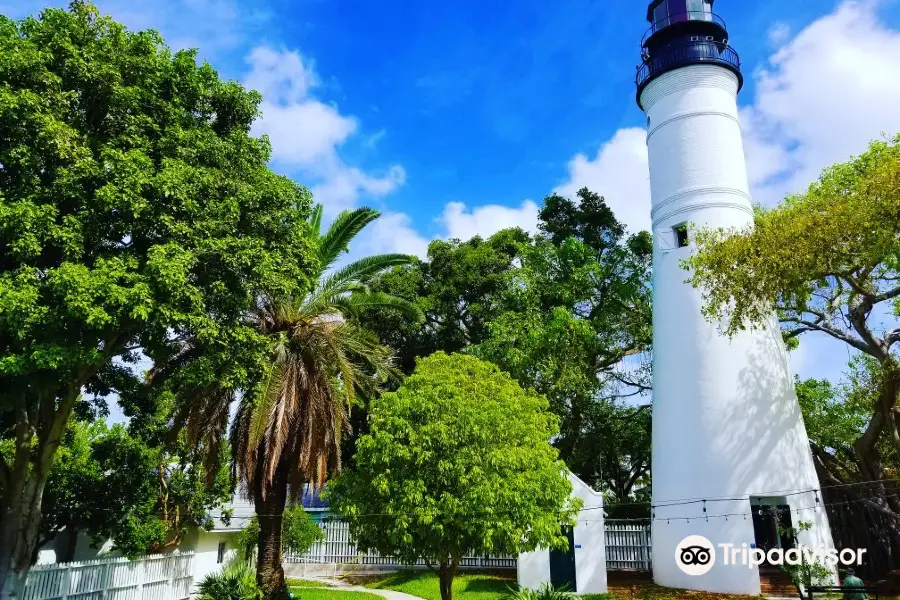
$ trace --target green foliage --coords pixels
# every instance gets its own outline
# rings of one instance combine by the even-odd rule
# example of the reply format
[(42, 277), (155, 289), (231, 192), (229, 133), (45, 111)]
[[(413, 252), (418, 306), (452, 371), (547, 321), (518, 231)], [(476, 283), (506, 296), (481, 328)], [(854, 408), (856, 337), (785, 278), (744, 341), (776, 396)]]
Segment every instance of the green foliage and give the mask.
[(440, 352), (420, 360), (414, 372), (396, 392), (388, 393), (373, 403), (370, 414), (371, 432), (359, 439), (355, 470), (347, 472), (325, 488), (334, 508), (350, 521), (352, 535), (361, 549), (373, 549), (411, 564), (421, 557), (433, 565), (454, 569), (463, 555), (515, 554), (538, 546), (564, 548), (567, 543), (559, 525), (572, 522), (579, 506), (568, 497), (572, 489), (556, 451), (548, 442), (557, 432), (557, 418), (549, 412), (546, 398), (522, 388), (494, 365), (470, 356)]
[(578, 597), (565, 586), (560, 588), (555, 588), (550, 582), (544, 582), (539, 588), (535, 590), (524, 588), (510, 587), (507, 597), (508, 600), (574, 600)]
[[(896, 235), (900, 216), (900, 138), (888, 142), (873, 142), (868, 151), (848, 162), (827, 168), (805, 194), (792, 196), (776, 209), (757, 209), (755, 229), (741, 232), (721, 230), (697, 232), (695, 236), (700, 251), (686, 261), (685, 266), (692, 269), (691, 283), (703, 290), (706, 303), (704, 312), (712, 318), (726, 318), (729, 332), (765, 324), (774, 306), (781, 310), (783, 321), (813, 329), (803, 321), (842, 330), (843, 313), (870, 294), (879, 296), (894, 289), (900, 258), (900, 238)], [(895, 294), (879, 299), (891, 303), (897, 316), (900, 298)]]
[(649, 363), (646, 359), (652, 339), (650, 300), (650, 242), (646, 232), (625, 238), (623, 226), (617, 222), (601, 197), (585, 189), (578, 192), (580, 203), (554, 196), (547, 198), (541, 213), (543, 234), (521, 249), (521, 267), (510, 273), (510, 284), (503, 297), (503, 308), (489, 324), (490, 336), (469, 351), (498, 365), (522, 383), (549, 397), (552, 410), (561, 417), (560, 435), (555, 442), (568, 466), (584, 481), (605, 491), (613, 502), (632, 502), (634, 485), (649, 475), (650, 442), (649, 411), (623, 405), (618, 398), (649, 389)]
[[(825, 586), (833, 584), (833, 570), (826, 565), (811, 561), (807, 553), (801, 552), (799, 563), (791, 565), (786, 562), (781, 566), (781, 570), (790, 576), (794, 585), (803, 597), (803, 591), (809, 590), (810, 586)], [(799, 532), (809, 531), (813, 525), (810, 521), (800, 521), (796, 527), (781, 528), (781, 534), (796, 540)]]
[[(222, 468), (208, 485), (202, 466), (188, 461), (190, 454), (183, 447), (165, 448), (150, 445), (121, 425), (108, 426), (101, 420), (93, 423), (72, 421), (64, 436), (42, 498), (41, 542), (51, 539), (63, 530), (86, 532), (96, 544), (112, 538), (115, 550), (130, 558), (159, 551), (178, 544), (191, 527), (208, 528), (213, 524), (208, 516), (210, 510), (221, 507), (230, 500), (231, 483), (227, 469)], [(11, 448), (3, 453), (9, 457)]]
[[(515, 578), (515, 573), (482, 573), (463, 571), (455, 577), (453, 583), (453, 597), (457, 600), (503, 600)], [(395, 590), (428, 600), (442, 600), (438, 575), (428, 570), (402, 570), (397, 572), (383, 575), (372, 581), (366, 581), (365, 585), (370, 588)]]
[(384, 343), (396, 350), (399, 365), (405, 374), (413, 371), (416, 358), (431, 355), (434, 351), (457, 352), (484, 340), (488, 336), (487, 324), (499, 309), (501, 296), (509, 285), (508, 276), (520, 251), (520, 245), (528, 240), (528, 235), (516, 228), (498, 232), (486, 241), (478, 236), (464, 242), (457, 240), (436, 240), (429, 244), (427, 261), (418, 261), (406, 267), (392, 270), (373, 278), (370, 284), (373, 290), (389, 293), (415, 303), (425, 315), (425, 326), (412, 322), (402, 314), (390, 309), (365, 311), (362, 321), (377, 334)]
[[(390, 309), (364, 313), (363, 320), (388, 345), (398, 350), (402, 370), (410, 373), (417, 358), (438, 351), (471, 353), (498, 365), (525, 386), (532, 387), (549, 398), (551, 408), (561, 419), (560, 434), (554, 442), (570, 469), (588, 483), (604, 490), (613, 501), (634, 501), (634, 484), (647, 478), (649, 471), (649, 413), (624, 406), (620, 398), (649, 390), (649, 350), (652, 337), (650, 303), (650, 270), (651, 240), (646, 231), (628, 236), (601, 196), (583, 188), (575, 201), (554, 195), (546, 198), (540, 214), (542, 234), (532, 237), (517, 229), (502, 231), (486, 240), (477, 237), (467, 241), (432, 242), (427, 260), (405, 268), (387, 272), (372, 280), (371, 286), (417, 303), (426, 315), (425, 327), (418, 327)], [(368, 425), (358, 412), (356, 430), (363, 433)]]
[(91, 393), (132, 392), (145, 382), (127, 372), (139, 347), (157, 364), (176, 353), (183, 339), (196, 338), (206, 346), (203, 356), (178, 374), (184, 385), (241, 388), (256, 380), (269, 355), (270, 341), (244, 319), (261, 291), (291, 295), (309, 287), (309, 271), (316, 263), (308, 223), (311, 196), (307, 190), (268, 169), (271, 148), (267, 139), (250, 136), (261, 96), (219, 76), (209, 64), (197, 65), (195, 51), (170, 52), (156, 32), (130, 32), (86, 2), (74, 1), (69, 10), (51, 9), (17, 23), (0, 16), (0, 317), (0, 430), (4, 437), (15, 436), (18, 453), (0, 471), (0, 560), (4, 577), (10, 564), (19, 581), (31, 562), (40, 511), (35, 495), (49, 475), (57, 446), (83, 389)]
[[(852, 452), (853, 444), (865, 429), (874, 405), (873, 398), (851, 393), (856, 387), (851, 384), (836, 386), (827, 380), (809, 379), (802, 381), (795, 375), (795, 387), (809, 438), (815, 444), (833, 453), (844, 452)], [(863, 360), (857, 358), (850, 364), (863, 364)]]
[[(299, 505), (290, 505), (284, 510), (282, 525), (282, 545), (283, 551), (301, 554), (307, 551), (317, 542), (324, 540), (324, 534), (320, 526), (314, 522), (307, 512)], [(248, 561), (252, 561), (255, 556), (259, 535), (259, 523), (255, 514), (238, 534), (235, 542), (239, 550), (239, 556)]]
[(234, 599), (245, 600), (257, 600), (263, 597), (256, 583), (255, 572), (251, 566), (244, 562), (239, 561), (228, 565), (219, 571), (208, 575), (198, 584), (199, 600), (230, 600)]
[[(713, 321), (722, 320), (729, 335), (747, 328), (769, 327), (775, 311), (782, 324), (783, 335), (789, 340), (810, 331), (820, 332), (842, 341), (872, 361), (867, 368), (868, 390), (847, 399), (854, 403), (841, 410), (822, 398), (830, 391), (814, 385), (799, 390), (806, 395), (807, 411), (826, 444), (847, 449), (852, 443), (852, 452), (831, 453), (833, 460), (819, 451), (817, 458), (830, 483), (879, 480), (897, 474), (891, 466), (900, 462), (900, 423), (895, 408), (900, 398), (900, 362), (895, 349), (900, 333), (900, 138), (872, 143), (865, 153), (824, 170), (820, 178), (803, 194), (792, 196), (774, 210), (757, 209), (755, 229), (698, 231), (694, 237), (699, 250), (683, 264), (692, 271), (691, 282), (703, 292), (705, 314)], [(862, 407), (860, 401), (871, 408), (864, 427), (850, 440)], [(900, 501), (888, 495), (882, 499), (895, 514), (900, 513)]]

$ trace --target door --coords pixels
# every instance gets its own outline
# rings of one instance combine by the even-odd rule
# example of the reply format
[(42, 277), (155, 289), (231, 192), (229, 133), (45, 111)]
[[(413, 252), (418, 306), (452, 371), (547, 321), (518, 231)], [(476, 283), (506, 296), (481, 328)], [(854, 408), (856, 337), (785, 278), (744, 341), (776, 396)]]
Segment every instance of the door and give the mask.
[(576, 571), (574, 536), (572, 527), (563, 526), (563, 535), (568, 539), (568, 549), (564, 551), (550, 550), (550, 579), (551, 585), (555, 588), (567, 587), (565, 588), (572, 592), (577, 592)]
[(793, 548), (796, 544), (791, 535), (792, 529), (791, 508), (786, 504), (756, 504), (751, 506), (751, 511), (753, 523), (755, 542), (756, 547), (765, 551), (775, 548), (786, 550)]

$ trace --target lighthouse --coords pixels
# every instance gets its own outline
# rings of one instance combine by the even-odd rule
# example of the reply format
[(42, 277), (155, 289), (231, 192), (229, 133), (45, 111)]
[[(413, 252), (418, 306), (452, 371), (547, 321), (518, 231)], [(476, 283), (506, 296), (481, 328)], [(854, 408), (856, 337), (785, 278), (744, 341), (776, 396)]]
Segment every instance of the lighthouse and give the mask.
[[(647, 9), (650, 26), (641, 43), (642, 60), (636, 76), (638, 104), (646, 115), (652, 205), (653, 259), (652, 563), (654, 580), (659, 585), (724, 593), (759, 595), (763, 581), (779, 568), (771, 564), (749, 566), (741, 560), (755, 549), (832, 548), (831, 535), (785, 349), (774, 315), (768, 328), (745, 331), (731, 338), (722, 334), (721, 324), (709, 322), (702, 314), (702, 294), (688, 283), (681, 262), (693, 252), (692, 234), (700, 228), (751, 228), (753, 216), (736, 98), (743, 84), (739, 55), (729, 44), (726, 24), (713, 10), (714, 0), (654, 0)], [(697, 560), (696, 538), (692, 538), (693, 556), (683, 554), (685, 538), (700, 535), (710, 547), (712, 560)], [(813, 525), (794, 538), (787, 532), (803, 523)]]

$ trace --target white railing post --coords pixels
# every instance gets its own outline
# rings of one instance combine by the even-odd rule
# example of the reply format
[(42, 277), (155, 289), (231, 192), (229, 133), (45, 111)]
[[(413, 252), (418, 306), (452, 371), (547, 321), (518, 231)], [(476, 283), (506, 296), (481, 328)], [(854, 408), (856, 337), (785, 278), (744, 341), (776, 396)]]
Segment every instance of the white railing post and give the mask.
[(63, 569), (61, 577), (60, 588), (61, 600), (67, 600), (71, 592), (70, 588), (71, 582), (71, 567), (67, 565)]
[(101, 565), (100, 587), (100, 596), (101, 600), (105, 600), (107, 596), (107, 591), (109, 584), (109, 579), (110, 563), (106, 563)]

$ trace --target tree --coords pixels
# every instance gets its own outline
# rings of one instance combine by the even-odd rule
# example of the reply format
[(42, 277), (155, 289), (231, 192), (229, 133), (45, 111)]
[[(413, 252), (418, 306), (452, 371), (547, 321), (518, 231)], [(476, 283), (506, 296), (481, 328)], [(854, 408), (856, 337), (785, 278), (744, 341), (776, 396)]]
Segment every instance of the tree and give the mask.
[[(794, 564), (784, 562), (781, 566), (781, 571), (789, 575), (800, 599), (812, 596), (809, 591), (812, 586), (825, 586), (832, 585), (834, 581), (834, 574), (832, 568), (816, 560), (804, 552), (799, 552), (799, 561)], [(810, 521), (800, 521), (796, 527), (779, 527), (779, 535), (796, 540), (800, 532), (804, 532), (810, 530), (814, 524)]]
[(510, 283), (504, 293), (502, 308), (488, 324), (489, 334), (484, 341), (470, 349), (472, 353), (497, 365), (550, 399), (552, 410), (561, 417), (560, 437), (554, 442), (570, 468), (587, 483), (601, 486), (613, 502), (630, 502), (634, 485), (649, 474), (650, 411), (622, 405), (621, 399), (649, 391), (649, 362), (636, 360), (647, 357), (652, 339), (650, 299), (650, 261), (652, 244), (646, 231), (628, 237), (601, 196), (582, 188), (578, 193), (578, 202), (556, 196), (548, 196), (540, 213), (542, 234), (520, 250), (521, 267), (510, 273)]
[[(62, 439), (42, 497), (42, 517), (39, 541), (34, 550), (33, 563), (40, 548), (60, 536), (66, 544), (57, 555), (59, 562), (72, 562), (79, 533), (87, 534), (96, 545), (112, 539), (114, 550), (131, 557), (161, 552), (179, 544), (191, 528), (211, 529), (213, 522), (209, 515), (213, 508), (223, 509), (230, 500), (232, 490), (230, 474), (223, 464), (209, 485), (194, 451), (182, 443), (169, 446), (148, 443), (145, 438), (134, 433), (134, 423), (126, 427), (120, 424), (109, 426), (100, 418), (94, 422), (71, 420)], [(12, 439), (0, 440), (0, 451), (8, 461), (14, 448)]]
[(40, 530), (42, 496), (62, 435), (81, 394), (134, 379), (126, 367), (140, 347), (153, 361), (172, 341), (197, 336), (216, 349), (205, 360), (218, 368), (193, 371), (199, 386), (211, 373), (235, 387), (251, 377), (269, 343), (241, 320), (260, 289), (292, 293), (307, 286), (310, 262), (309, 191), (267, 169), (271, 144), (249, 134), (261, 98), (234, 82), (223, 82), (209, 65), (197, 65), (195, 51), (170, 52), (156, 32), (130, 32), (82, 0), (75, 0), (68, 11), (51, 9), (17, 23), (0, 16), (0, 265), (0, 431), (16, 445), (12, 460), (0, 462), (0, 599), (22, 586)]
[(396, 392), (387, 393), (373, 403), (369, 414), (371, 432), (359, 439), (355, 466), (325, 488), (333, 507), (350, 521), (351, 534), (361, 550), (373, 549), (411, 564), (421, 558), (439, 574), (442, 600), (452, 600), (452, 580), (463, 556), (526, 552), (539, 546), (565, 548), (567, 541), (561, 534), (561, 525), (573, 525), (579, 502), (570, 498), (571, 488), (564, 465), (549, 441), (557, 432), (557, 418), (548, 411), (547, 399), (531, 391), (525, 391), (511, 377), (489, 363), (470, 356), (438, 352), (419, 361), (416, 368)]
[(486, 239), (476, 236), (465, 242), (458, 240), (434, 240), (429, 246), (427, 259), (373, 276), (370, 282), (372, 289), (399, 297), (416, 304), (426, 317), (424, 323), (410, 322), (403, 314), (386, 307), (364, 311), (362, 322), (377, 333), (382, 341), (397, 352), (398, 364), (405, 374), (411, 373), (418, 359), (439, 350), (450, 353), (461, 351), (484, 340), (488, 335), (488, 324), (500, 308), (501, 297), (509, 285), (508, 274), (514, 269), (522, 244), (528, 241), (528, 235), (519, 229), (506, 229)]
[[(377, 276), (371, 286), (419, 304), (426, 316), (425, 327), (414, 326), (389, 309), (365, 313), (362, 318), (390, 346), (397, 350), (404, 373), (411, 372), (416, 359), (436, 351), (472, 353), (501, 367), (520, 382), (549, 397), (551, 408), (561, 419), (560, 435), (555, 442), (568, 466), (582, 479), (605, 490), (612, 501), (631, 502), (634, 483), (645, 480), (649, 470), (649, 410), (624, 407), (622, 399), (649, 391), (649, 351), (652, 338), (650, 300), (651, 239), (645, 231), (629, 235), (600, 195), (583, 188), (574, 200), (555, 195), (547, 197), (539, 214), (541, 233), (532, 237), (517, 229), (504, 230), (485, 240), (478, 236), (468, 241), (432, 242), (427, 260)], [(358, 434), (365, 433), (366, 423), (360, 410), (356, 423)]]
[[(369, 290), (361, 281), (392, 266), (409, 264), (413, 257), (398, 254), (374, 255), (331, 270), (355, 236), (381, 214), (366, 207), (341, 213), (325, 233), (319, 235), (323, 208), (316, 206), (311, 219), (318, 267), (314, 272), (314, 287), (304, 295), (262, 295), (249, 319), (271, 344), (266, 371), (254, 387), (245, 389), (215, 385), (200, 388), (175, 378), (170, 387), (175, 390), (177, 407), (174, 427), (186, 430), (189, 442), (215, 452), (227, 426), (229, 407), (240, 397), (238, 410), (231, 427), (232, 465), (238, 481), (254, 504), (259, 526), (257, 553), (257, 580), (267, 600), (286, 594), (282, 561), (282, 520), (290, 489), (296, 495), (307, 481), (321, 486), (329, 473), (338, 473), (341, 467), (340, 438), (349, 431), (348, 412), (360, 397), (372, 397), (386, 380), (394, 374), (393, 355), (374, 335), (355, 320), (363, 309), (387, 307), (400, 311), (413, 321), (422, 319), (416, 306), (385, 293)], [(206, 353), (200, 339), (197, 346), (189, 342), (170, 361), (174, 366)], [(168, 366), (153, 375), (163, 380), (168, 376)], [(206, 464), (215, 465), (215, 454)]]
[[(712, 320), (722, 319), (726, 332), (732, 334), (746, 328), (766, 327), (776, 310), (785, 338), (792, 339), (811, 331), (824, 333), (869, 357), (878, 366), (876, 400), (864, 430), (853, 440), (853, 452), (864, 481), (883, 482), (890, 477), (889, 465), (900, 464), (900, 413), (896, 409), (900, 388), (900, 362), (895, 349), (900, 336), (897, 320), (900, 308), (900, 137), (889, 141), (873, 142), (864, 154), (826, 169), (804, 194), (793, 196), (772, 210), (757, 210), (756, 227), (742, 231), (700, 231), (694, 236), (699, 251), (685, 262), (694, 285), (703, 291), (706, 316)], [(900, 543), (900, 500), (881, 483), (866, 489), (866, 501), (872, 509), (890, 515), (894, 539)]]
[(43, 495), (41, 537), (38, 547), (65, 531), (68, 537), (68, 556), (60, 556), (60, 562), (72, 561), (79, 530), (90, 533), (96, 541), (119, 537), (117, 544), (128, 556), (144, 553), (131, 551), (141, 544), (134, 538), (159, 537), (129, 535), (137, 525), (144, 532), (152, 532), (158, 528), (159, 522), (139, 522), (131, 516), (151, 514), (156, 503), (158, 483), (154, 470), (156, 463), (154, 451), (132, 437), (121, 424), (109, 427), (102, 420), (92, 423), (77, 421), (71, 422), (64, 436)]

